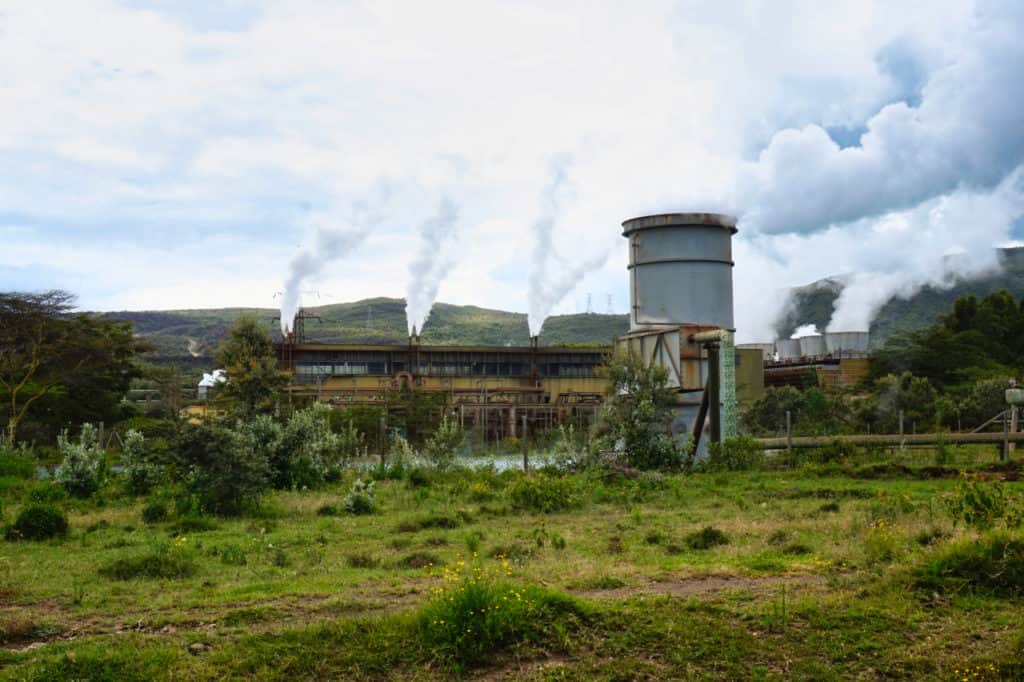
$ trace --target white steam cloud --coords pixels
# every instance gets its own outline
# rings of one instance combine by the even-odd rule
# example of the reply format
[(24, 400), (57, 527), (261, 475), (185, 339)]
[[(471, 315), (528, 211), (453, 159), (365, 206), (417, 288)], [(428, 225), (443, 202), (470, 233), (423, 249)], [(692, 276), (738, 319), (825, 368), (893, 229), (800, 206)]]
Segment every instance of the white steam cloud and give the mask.
[(1024, 152), (1024, 135), (1017, 92), (1024, 67), (1024, 4), (1010, 0), (980, 0), (973, 25), (951, 59), (930, 74), (922, 86), (916, 107), (903, 102), (886, 105), (867, 121), (857, 146), (841, 148), (823, 127), (814, 125), (777, 132), (755, 162), (749, 165), (734, 187), (743, 227), (776, 242), (785, 263), (812, 253), (830, 253), (838, 266), (854, 274), (841, 296), (829, 330), (866, 330), (878, 308), (895, 295), (909, 295), (924, 285), (950, 285), (957, 277), (968, 276), (996, 267), (995, 245), (1008, 240), (1013, 221), (1022, 214), (1020, 181)]
[[(560, 210), (560, 193), (566, 189), (568, 161), (562, 159), (551, 163), (552, 179), (541, 195), (541, 214), (532, 226), (534, 242), (528, 285), (528, 323), (531, 337), (539, 336), (545, 320), (553, 309), (579, 282), (589, 272), (601, 267), (607, 259), (607, 251), (587, 259), (573, 266), (560, 257), (554, 249), (553, 240), (554, 226)], [(556, 266), (560, 271), (553, 273)]]
[(281, 296), (280, 319), (282, 333), (286, 335), (292, 330), (293, 320), (301, 304), (302, 289), (306, 282), (316, 277), (330, 263), (349, 254), (363, 242), (372, 228), (383, 219), (378, 205), (385, 200), (389, 193), (386, 186), (380, 186), (378, 196), (372, 200), (355, 202), (352, 207), (351, 226), (346, 229), (340, 229), (316, 226), (313, 232), (312, 244), (303, 249), (291, 260)]
[(416, 330), (421, 333), (434, 303), (441, 283), (450, 270), (452, 263), (442, 259), (445, 245), (454, 235), (459, 214), (458, 207), (449, 197), (443, 197), (436, 215), (423, 223), (420, 228), (420, 240), (419, 251), (409, 266), (409, 280), (406, 292), (406, 313), (409, 336)]
[(807, 324), (797, 328), (791, 336), (790, 339), (798, 339), (810, 336), (815, 336), (820, 334), (820, 333), (815, 324)]

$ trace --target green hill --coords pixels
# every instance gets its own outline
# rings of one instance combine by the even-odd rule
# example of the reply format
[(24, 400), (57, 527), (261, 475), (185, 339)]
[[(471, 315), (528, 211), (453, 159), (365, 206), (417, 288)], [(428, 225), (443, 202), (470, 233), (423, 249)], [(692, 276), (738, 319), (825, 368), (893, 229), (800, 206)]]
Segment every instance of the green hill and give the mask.
[[(979, 298), (1005, 288), (1017, 299), (1024, 297), (1024, 248), (1007, 248), (1000, 251), (1001, 269), (986, 275), (970, 279), (957, 279), (948, 287), (925, 286), (907, 298), (893, 297), (877, 312), (870, 328), (873, 346), (880, 346), (886, 338), (899, 331), (921, 328), (931, 325), (938, 315), (948, 312), (957, 298), (966, 295), (974, 295)], [(780, 338), (788, 338), (798, 326), (814, 323), (819, 329), (824, 329), (831, 317), (835, 303), (843, 287), (841, 278), (828, 278), (791, 291), (786, 313), (775, 328)]]
[[(133, 322), (137, 333), (154, 345), (155, 349), (148, 357), (152, 362), (190, 368), (211, 366), (213, 352), (232, 322), (242, 313), (252, 314), (262, 321), (277, 339), (281, 337), (276, 309), (224, 308), (220, 309), (161, 311), (125, 311), (102, 313), (103, 317)], [(408, 339), (403, 299), (375, 298), (355, 302), (306, 308), (305, 337), (308, 342), (367, 344), (403, 343)], [(436, 303), (421, 333), (421, 343), (440, 345), (529, 345), (529, 332), (525, 314), (476, 307)], [(628, 315), (591, 314), (552, 316), (546, 322), (541, 335), (541, 345), (607, 345), (628, 329)]]

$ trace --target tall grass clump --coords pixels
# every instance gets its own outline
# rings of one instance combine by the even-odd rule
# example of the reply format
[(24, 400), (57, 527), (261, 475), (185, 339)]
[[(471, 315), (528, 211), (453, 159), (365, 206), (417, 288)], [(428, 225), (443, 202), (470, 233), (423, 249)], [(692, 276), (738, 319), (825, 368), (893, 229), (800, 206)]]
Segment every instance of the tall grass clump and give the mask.
[(539, 474), (531, 476), (521, 476), (510, 485), (507, 490), (515, 508), (535, 512), (548, 513), (568, 510), (580, 504), (580, 498), (575, 481), (569, 477), (562, 477)]
[(183, 537), (179, 537), (172, 541), (159, 542), (146, 553), (118, 559), (105, 565), (98, 570), (101, 576), (116, 580), (151, 579), (176, 579), (190, 577), (196, 573), (197, 567), (194, 553), (187, 548), (187, 540)]
[(958, 542), (941, 547), (920, 563), (913, 571), (914, 584), (919, 588), (946, 593), (975, 592), (1007, 597), (1024, 595), (1024, 537), (1005, 531), (994, 531), (978, 539), (966, 538)]
[(9, 447), (0, 440), (0, 478), (7, 477), (22, 479), (32, 479), (37, 465), (34, 453), (23, 443), (18, 447)]
[(441, 574), (442, 584), (433, 589), (433, 598), (419, 613), (417, 619), (418, 636), (425, 649), (437, 660), (458, 674), (487, 656), (509, 646), (527, 643), (541, 646), (553, 641), (553, 634), (580, 620), (584, 613), (580, 604), (570, 597), (535, 586), (518, 586), (506, 581), (512, 574), (507, 561), (492, 567), (471, 567), (460, 561), (451, 567), (446, 567)]

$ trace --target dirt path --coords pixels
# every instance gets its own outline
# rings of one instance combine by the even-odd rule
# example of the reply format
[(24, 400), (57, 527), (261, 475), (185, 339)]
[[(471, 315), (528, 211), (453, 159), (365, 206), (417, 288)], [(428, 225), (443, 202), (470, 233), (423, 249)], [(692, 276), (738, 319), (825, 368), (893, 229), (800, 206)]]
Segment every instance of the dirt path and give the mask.
[[(275, 632), (331, 619), (383, 614), (407, 609), (421, 602), (427, 593), (418, 585), (403, 594), (376, 592), (365, 593), (359, 601), (342, 599), (330, 594), (295, 595), (262, 601), (221, 604), (213, 608), (165, 608), (127, 614), (95, 614), (73, 617), (67, 609), (55, 603), (43, 611), (65, 623), (63, 629), (46, 636), (28, 638), (0, 645), (0, 649), (15, 651), (33, 650), (53, 641), (71, 641), (82, 637), (136, 633), (171, 636), (181, 633), (203, 631), (210, 632), (225, 628), (244, 626), (247, 632)], [(755, 577), (736, 576), (701, 576), (647, 581), (638, 585), (606, 589), (570, 590), (575, 596), (598, 600), (619, 600), (639, 596), (697, 597), (714, 595), (725, 591), (744, 590), (760, 593), (784, 585), (815, 589), (823, 588), (826, 582), (824, 576), (807, 574)], [(511, 675), (490, 677), (486, 675), (480, 679), (512, 679), (523, 672), (518, 665)], [(541, 661), (530, 664), (537, 670), (557, 663)]]
[(749, 590), (755, 592), (782, 585), (806, 587), (823, 587), (826, 582), (825, 576), (810, 574), (786, 575), (758, 577), (728, 576), (701, 576), (655, 581), (648, 581), (640, 585), (606, 589), (594, 589), (571, 592), (575, 595), (592, 599), (624, 599), (635, 596), (655, 595), (674, 596), (705, 596), (728, 590)]

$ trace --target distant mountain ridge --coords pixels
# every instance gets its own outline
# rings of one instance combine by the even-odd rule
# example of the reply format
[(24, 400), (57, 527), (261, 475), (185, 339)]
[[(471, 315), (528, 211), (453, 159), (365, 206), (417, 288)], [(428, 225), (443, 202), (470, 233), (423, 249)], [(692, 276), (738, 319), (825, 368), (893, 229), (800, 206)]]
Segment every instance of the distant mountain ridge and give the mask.
[[(1018, 300), (1024, 297), (1024, 247), (999, 249), (1001, 270), (971, 279), (956, 278), (949, 287), (925, 286), (906, 298), (894, 297), (881, 307), (875, 315), (870, 327), (872, 346), (877, 347), (883, 344), (886, 338), (898, 332), (926, 327), (934, 323), (938, 316), (949, 311), (957, 298), (966, 295), (974, 295), (979, 298), (1005, 288)], [(776, 325), (777, 338), (789, 338), (798, 327), (813, 323), (820, 331), (826, 328), (833, 314), (836, 302), (844, 286), (843, 277), (830, 277), (791, 290), (786, 312)]]
[[(224, 308), (203, 310), (127, 311), (102, 313), (102, 317), (131, 321), (137, 333), (156, 346), (148, 358), (155, 363), (210, 369), (213, 352), (232, 322), (242, 313), (254, 314), (280, 339), (278, 310), (262, 308)], [(893, 298), (878, 311), (871, 326), (872, 344), (877, 346), (895, 332), (929, 326), (940, 315), (948, 311), (957, 297), (968, 294), (980, 297), (1005, 288), (1018, 298), (1024, 297), (1024, 248), (1003, 249), (1001, 271), (969, 280), (957, 280), (950, 288), (924, 287), (907, 299)], [(306, 321), (306, 340), (310, 342), (365, 344), (406, 343), (407, 337), (404, 299), (374, 298), (354, 302), (308, 307), (307, 314), (321, 318)], [(496, 345), (529, 345), (529, 335), (526, 314), (477, 307), (436, 303), (420, 335), (424, 344)], [(552, 316), (545, 322), (541, 336), (541, 345), (607, 345), (629, 329), (628, 314), (582, 314)], [(813, 323), (820, 329), (826, 328), (844, 284), (842, 277), (831, 277), (791, 290), (786, 313), (777, 325), (778, 338), (787, 338), (800, 326)]]
[[(276, 339), (281, 338), (277, 310), (258, 308), (223, 308), (217, 309), (156, 311), (122, 311), (102, 313), (103, 318), (131, 321), (137, 334), (156, 346), (149, 359), (156, 363), (186, 366), (208, 366), (216, 347), (233, 321), (242, 313), (252, 314), (267, 326)], [(404, 299), (373, 298), (354, 302), (310, 307), (305, 308), (307, 315), (320, 318), (305, 320), (306, 342), (364, 344), (404, 343), (408, 341)], [(526, 314), (468, 306), (436, 303), (420, 335), (423, 344), (518, 346), (528, 345), (530, 340)], [(625, 333), (629, 327), (628, 314), (583, 314), (549, 316), (544, 325), (540, 340), (541, 345), (610, 345), (614, 338)]]

